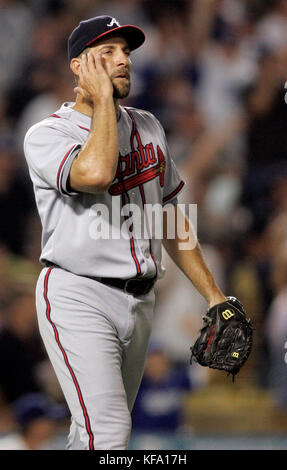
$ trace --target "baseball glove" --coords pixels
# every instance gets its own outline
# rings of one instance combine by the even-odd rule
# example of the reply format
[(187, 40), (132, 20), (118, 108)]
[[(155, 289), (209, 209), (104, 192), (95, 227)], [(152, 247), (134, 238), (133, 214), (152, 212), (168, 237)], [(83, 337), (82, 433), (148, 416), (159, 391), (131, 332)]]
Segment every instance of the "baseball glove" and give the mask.
[(208, 310), (203, 319), (204, 324), (200, 331), (200, 335), (191, 349), (191, 363), (194, 358), (200, 365), (215, 369), (224, 370), (231, 374), (234, 382), (234, 378), (249, 357), (252, 348), (253, 336), (253, 329), (250, 319), (246, 319), (246, 313), (241, 303), (234, 297), (227, 297), (227, 301), (214, 306)]

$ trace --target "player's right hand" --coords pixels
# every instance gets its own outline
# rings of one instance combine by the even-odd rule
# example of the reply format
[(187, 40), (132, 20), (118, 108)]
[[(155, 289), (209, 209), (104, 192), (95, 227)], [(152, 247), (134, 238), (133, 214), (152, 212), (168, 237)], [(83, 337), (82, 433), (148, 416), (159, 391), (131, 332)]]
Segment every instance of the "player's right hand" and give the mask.
[(111, 97), (113, 94), (113, 86), (111, 80), (106, 71), (103, 65), (100, 53), (95, 56), (90, 52), (89, 52), (82, 55), (78, 79), (78, 85), (74, 88), (74, 92), (82, 95), (86, 99), (95, 103), (103, 99)]

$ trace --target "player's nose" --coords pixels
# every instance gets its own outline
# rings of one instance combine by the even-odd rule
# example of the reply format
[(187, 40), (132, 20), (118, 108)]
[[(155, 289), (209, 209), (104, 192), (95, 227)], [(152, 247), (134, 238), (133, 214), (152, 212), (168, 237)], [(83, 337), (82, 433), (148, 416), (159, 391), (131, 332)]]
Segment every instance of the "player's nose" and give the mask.
[(127, 55), (127, 52), (121, 49), (117, 51), (116, 58), (116, 65), (119, 66), (123, 65), (128, 66), (130, 65), (130, 58), (128, 53)]

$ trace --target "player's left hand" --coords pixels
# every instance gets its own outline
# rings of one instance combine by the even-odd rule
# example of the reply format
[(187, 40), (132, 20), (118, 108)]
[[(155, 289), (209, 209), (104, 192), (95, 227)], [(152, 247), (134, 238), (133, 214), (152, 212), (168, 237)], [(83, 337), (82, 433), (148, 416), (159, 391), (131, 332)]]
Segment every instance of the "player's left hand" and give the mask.
[(200, 335), (191, 349), (191, 363), (193, 358), (201, 365), (215, 369), (224, 370), (231, 374), (234, 381), (234, 376), (238, 373), (248, 358), (251, 352), (253, 340), (253, 330), (250, 319), (246, 319), (246, 314), (242, 304), (234, 297), (227, 297), (226, 301), (209, 308), (207, 312), (203, 318), (204, 324), (200, 331)]

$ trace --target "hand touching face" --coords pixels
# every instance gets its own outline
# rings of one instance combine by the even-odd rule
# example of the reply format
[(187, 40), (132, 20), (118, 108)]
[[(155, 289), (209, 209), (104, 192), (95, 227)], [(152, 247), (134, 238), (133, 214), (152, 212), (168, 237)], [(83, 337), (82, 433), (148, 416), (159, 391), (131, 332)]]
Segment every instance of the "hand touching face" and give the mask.
[(78, 78), (78, 85), (74, 91), (81, 94), (84, 98), (92, 101), (96, 101), (111, 94), (116, 98), (124, 98), (129, 95), (130, 87), (130, 51), (127, 43), (124, 38), (118, 37), (113, 37), (101, 41), (95, 46), (84, 51), (79, 58), (73, 59), (71, 63), (71, 68)]

